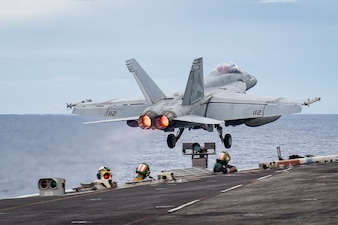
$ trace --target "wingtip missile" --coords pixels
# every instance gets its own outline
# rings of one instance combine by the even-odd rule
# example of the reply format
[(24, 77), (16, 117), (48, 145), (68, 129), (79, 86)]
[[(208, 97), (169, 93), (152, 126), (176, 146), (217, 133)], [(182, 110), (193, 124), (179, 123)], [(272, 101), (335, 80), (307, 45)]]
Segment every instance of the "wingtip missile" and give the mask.
[(72, 109), (75, 105), (76, 107), (76, 104), (68, 103), (66, 103), (66, 108), (69, 109), (67, 108)]
[(309, 99), (306, 101), (304, 101), (304, 105), (309, 106), (309, 105), (321, 100), (321, 98), (319, 97), (317, 97), (313, 99)]
[(77, 103), (66, 103), (66, 108), (69, 109), (67, 108), (71, 109), (77, 105), (81, 103), (92, 102), (92, 100), (91, 99), (87, 99), (82, 101), (81, 101)]

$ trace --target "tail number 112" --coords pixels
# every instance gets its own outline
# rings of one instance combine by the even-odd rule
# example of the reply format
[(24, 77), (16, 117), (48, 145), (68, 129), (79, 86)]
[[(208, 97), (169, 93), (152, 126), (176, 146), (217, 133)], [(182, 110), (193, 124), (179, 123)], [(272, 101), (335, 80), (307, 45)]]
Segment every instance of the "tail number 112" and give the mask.
[(263, 112), (263, 110), (254, 110), (253, 113), (254, 116), (262, 116)]

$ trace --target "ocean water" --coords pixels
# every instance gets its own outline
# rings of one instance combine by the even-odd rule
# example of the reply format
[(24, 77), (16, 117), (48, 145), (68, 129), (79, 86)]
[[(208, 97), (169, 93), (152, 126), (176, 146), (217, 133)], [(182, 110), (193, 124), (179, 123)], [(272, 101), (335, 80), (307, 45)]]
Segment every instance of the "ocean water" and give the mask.
[[(219, 139), (216, 131), (210, 132), (199, 130), (185, 131), (174, 149), (169, 149), (166, 145), (166, 137), (168, 133), (129, 127), (124, 122), (114, 123), (84, 125), (83, 122), (93, 120), (93, 118), (71, 115), (0, 115), (0, 198), (6, 198), (30, 194), (38, 193), (37, 181), (43, 177), (61, 177), (66, 179), (66, 189), (71, 189), (85, 182), (94, 181), (99, 166), (108, 166), (113, 171), (113, 180), (120, 184), (131, 181), (135, 175), (135, 169), (141, 161), (148, 163), (154, 178), (162, 170), (191, 167), (191, 157), (182, 155), (182, 142), (198, 142), (202, 145), (206, 142), (215, 142), (217, 153), (224, 148)], [(281, 117), (277, 122), (254, 128), (243, 125), (223, 128), (224, 132), (232, 133), (233, 145), (229, 152), (231, 156), (230, 164), (234, 165), (241, 169), (258, 167), (258, 163), (262, 161), (277, 160), (276, 147), (280, 145), (284, 159), (293, 154), (304, 155), (308, 154), (319, 155), (333, 155), (338, 154), (338, 115), (316, 115), (299, 114)], [(209, 156), (209, 169), (212, 170), (216, 156)]]

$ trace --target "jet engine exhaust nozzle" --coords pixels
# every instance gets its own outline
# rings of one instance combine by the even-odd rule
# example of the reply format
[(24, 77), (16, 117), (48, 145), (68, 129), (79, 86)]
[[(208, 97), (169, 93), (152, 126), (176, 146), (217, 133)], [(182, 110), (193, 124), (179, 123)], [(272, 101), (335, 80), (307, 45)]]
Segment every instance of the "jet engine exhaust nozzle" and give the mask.
[(156, 129), (155, 122), (156, 117), (157, 119), (158, 114), (156, 112), (152, 110), (149, 110), (140, 116), (139, 117), (138, 122), (138, 126), (143, 129)]
[(157, 117), (155, 121), (155, 127), (158, 129), (163, 129), (169, 126), (169, 121), (168, 117), (164, 115), (161, 115)]
[(151, 118), (149, 116), (145, 115), (141, 116), (140, 116), (138, 120), (138, 126), (143, 129), (147, 129), (151, 128), (152, 123), (151, 122)]

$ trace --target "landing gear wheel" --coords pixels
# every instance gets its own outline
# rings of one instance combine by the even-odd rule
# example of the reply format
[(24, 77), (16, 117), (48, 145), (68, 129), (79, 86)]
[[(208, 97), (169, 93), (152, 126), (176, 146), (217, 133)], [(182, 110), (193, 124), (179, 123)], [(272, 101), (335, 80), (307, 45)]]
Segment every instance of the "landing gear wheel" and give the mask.
[(224, 139), (224, 147), (228, 149), (229, 148), (232, 146), (232, 138), (230, 134), (225, 134)]
[(167, 144), (169, 148), (174, 148), (176, 144), (177, 140), (175, 135), (173, 134), (169, 134), (167, 138)]

